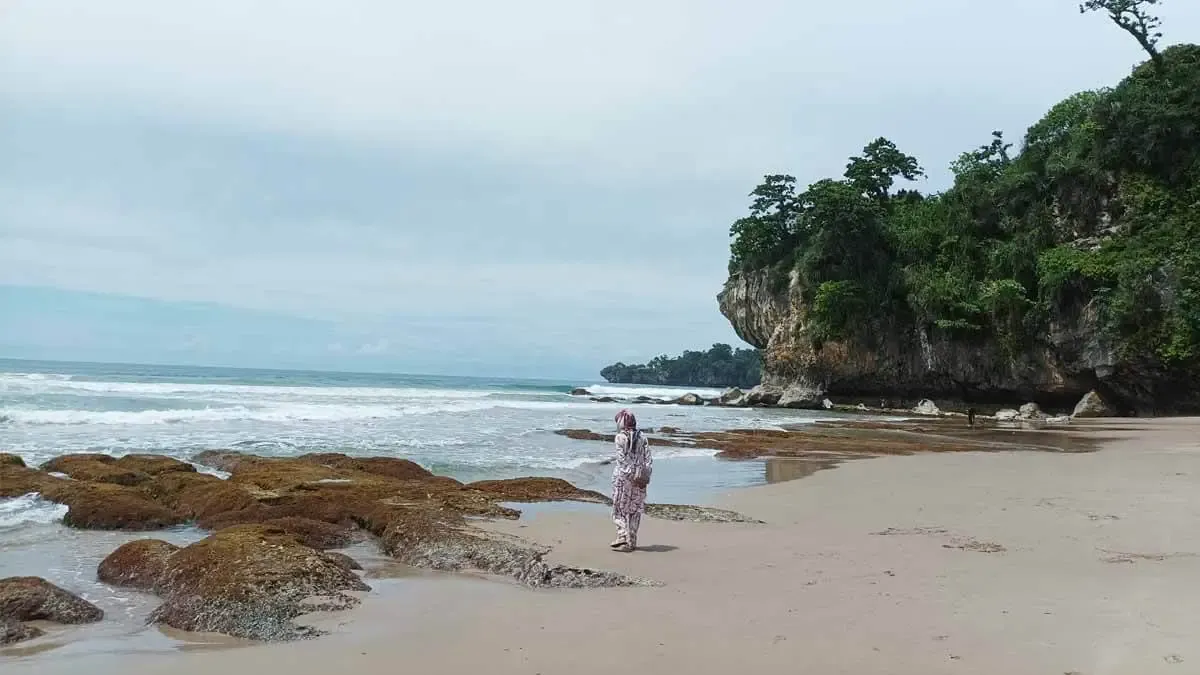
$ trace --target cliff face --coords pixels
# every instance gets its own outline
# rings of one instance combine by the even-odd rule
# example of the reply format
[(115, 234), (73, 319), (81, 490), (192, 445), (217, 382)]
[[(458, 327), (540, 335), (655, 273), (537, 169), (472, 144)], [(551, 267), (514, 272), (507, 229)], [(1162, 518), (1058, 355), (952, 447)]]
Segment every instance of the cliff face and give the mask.
[(1118, 357), (1119, 349), (1103, 339), (1096, 303), (1090, 302), (1053, 317), (1046, 332), (1032, 347), (1008, 348), (994, 339), (957, 340), (930, 329), (881, 324), (865, 328), (855, 339), (817, 344), (811, 339), (799, 280), (794, 272), (786, 283), (773, 283), (768, 269), (733, 274), (718, 297), (720, 309), (742, 339), (764, 351), (763, 384), (805, 393), (814, 402), (825, 396), (857, 398), (872, 404), (910, 405), (921, 398), (1011, 405), (1031, 400), (1049, 408), (1068, 409), (1089, 391), (1097, 390), (1126, 414), (1162, 414), (1200, 410), (1200, 384), (1193, 373), (1169, 371), (1152, 363)]

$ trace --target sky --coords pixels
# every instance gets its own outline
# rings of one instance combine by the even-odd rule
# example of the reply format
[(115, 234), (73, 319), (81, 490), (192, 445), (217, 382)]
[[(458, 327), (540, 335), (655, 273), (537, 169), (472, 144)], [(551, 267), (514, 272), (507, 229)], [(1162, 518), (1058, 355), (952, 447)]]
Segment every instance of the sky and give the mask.
[[(727, 269), (729, 224), (747, 211), (747, 194), (766, 173), (791, 173), (803, 184), (842, 172), (847, 157), (881, 134), (920, 159), (930, 175), (917, 189), (944, 188), (949, 162), (1002, 128), (1014, 141), (1053, 104), (1075, 91), (1113, 84), (1143, 57), (1135, 42), (1098, 15), (1080, 16), (1075, 0), (1006, 0), (1003, 6), (971, 0), (847, 0), (824, 4), (769, 0), (508, 0), (341, 0), (0, 0), (0, 357), (546, 377), (593, 377), (603, 365), (737, 340), (715, 303)], [(1164, 0), (1164, 43), (1200, 41), (1200, 2)]]

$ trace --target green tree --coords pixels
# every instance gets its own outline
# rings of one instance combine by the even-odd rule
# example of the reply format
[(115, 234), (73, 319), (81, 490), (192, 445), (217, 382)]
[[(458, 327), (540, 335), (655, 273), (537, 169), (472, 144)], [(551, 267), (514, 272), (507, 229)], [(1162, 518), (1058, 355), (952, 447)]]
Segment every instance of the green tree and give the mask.
[(779, 256), (789, 245), (793, 230), (797, 207), (797, 196), (795, 192), (795, 177), (777, 174), (765, 176), (763, 182), (749, 194), (753, 198), (749, 216), (736, 221), (731, 228), (730, 234), (733, 239), (730, 272), (742, 269), (754, 269)]
[(846, 166), (845, 177), (853, 185), (866, 194), (880, 200), (886, 199), (897, 176), (912, 182), (925, 174), (916, 159), (899, 151), (895, 144), (886, 138), (880, 137), (865, 146), (861, 156), (852, 156)]
[(1150, 8), (1158, 5), (1161, 0), (1087, 0), (1080, 5), (1080, 12), (1102, 11), (1107, 13), (1111, 21), (1123, 30), (1130, 34), (1149, 55), (1156, 68), (1161, 69), (1163, 65), (1163, 58), (1157, 48), (1158, 41), (1163, 37), (1159, 29), (1162, 21), (1151, 12)]
[(674, 358), (664, 355), (653, 358), (646, 364), (632, 364), (616, 363), (601, 369), (601, 376), (611, 383), (650, 384), (674, 386), (718, 387), (733, 386), (749, 388), (760, 383), (762, 362), (761, 355), (756, 349), (734, 349), (729, 344), (716, 343), (707, 351), (686, 350), (679, 356)]

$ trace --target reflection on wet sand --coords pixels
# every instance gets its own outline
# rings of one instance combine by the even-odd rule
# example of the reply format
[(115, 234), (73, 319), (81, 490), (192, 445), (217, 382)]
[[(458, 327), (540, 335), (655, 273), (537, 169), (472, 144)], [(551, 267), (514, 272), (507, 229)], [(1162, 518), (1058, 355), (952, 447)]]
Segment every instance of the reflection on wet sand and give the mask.
[(834, 468), (841, 462), (837, 460), (810, 458), (783, 458), (775, 457), (765, 459), (765, 479), (767, 483), (777, 483), (805, 478), (819, 471)]

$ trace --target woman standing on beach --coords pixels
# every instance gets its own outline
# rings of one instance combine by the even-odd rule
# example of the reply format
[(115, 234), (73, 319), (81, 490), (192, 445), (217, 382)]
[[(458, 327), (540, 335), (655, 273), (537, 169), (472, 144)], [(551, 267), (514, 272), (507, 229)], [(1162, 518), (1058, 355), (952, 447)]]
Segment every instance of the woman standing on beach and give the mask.
[(631, 411), (622, 409), (615, 418), (618, 429), (615, 439), (617, 453), (613, 477), (613, 519), (617, 532), (617, 539), (610, 545), (615, 551), (630, 552), (637, 547), (637, 534), (645, 504), (646, 495), (652, 469), (652, 459), (647, 440), (637, 427), (637, 421)]

